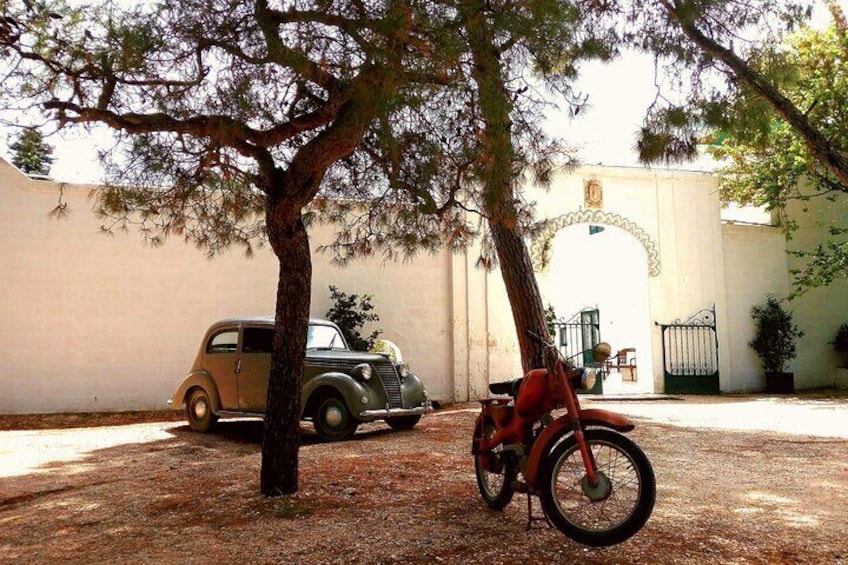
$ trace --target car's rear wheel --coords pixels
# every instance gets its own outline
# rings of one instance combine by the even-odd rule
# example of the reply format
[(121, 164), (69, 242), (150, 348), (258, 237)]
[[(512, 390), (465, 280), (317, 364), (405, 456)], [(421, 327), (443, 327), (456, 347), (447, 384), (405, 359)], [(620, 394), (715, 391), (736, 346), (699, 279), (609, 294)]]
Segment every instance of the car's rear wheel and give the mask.
[(386, 423), (393, 429), (398, 430), (411, 430), (420, 420), (422, 415), (412, 415), (410, 416), (402, 416), (386, 419)]
[(329, 396), (320, 403), (313, 420), (313, 425), (317, 434), (325, 441), (337, 441), (347, 439), (354, 435), (359, 423), (350, 413), (342, 399), (336, 396)]
[(188, 422), (191, 428), (196, 431), (203, 432), (209, 431), (218, 420), (218, 416), (213, 413), (212, 404), (208, 394), (203, 388), (196, 388), (191, 391), (186, 402), (186, 413)]

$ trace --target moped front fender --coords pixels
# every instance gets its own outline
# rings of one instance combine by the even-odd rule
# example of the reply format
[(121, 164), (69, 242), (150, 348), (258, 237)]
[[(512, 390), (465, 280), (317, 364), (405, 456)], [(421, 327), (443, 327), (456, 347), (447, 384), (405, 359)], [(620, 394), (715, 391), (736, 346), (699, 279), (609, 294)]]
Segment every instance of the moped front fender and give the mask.
[[(573, 430), (569, 416), (565, 414), (546, 427), (534, 443), (529, 457), (525, 475), (528, 485), (532, 488), (537, 488), (541, 468), (544, 458), (563, 436), (570, 434)], [(627, 418), (618, 414), (604, 410), (594, 409), (581, 410), (581, 421), (583, 428), (590, 427), (604, 427), (620, 432), (628, 432), (634, 429), (635, 425)]]

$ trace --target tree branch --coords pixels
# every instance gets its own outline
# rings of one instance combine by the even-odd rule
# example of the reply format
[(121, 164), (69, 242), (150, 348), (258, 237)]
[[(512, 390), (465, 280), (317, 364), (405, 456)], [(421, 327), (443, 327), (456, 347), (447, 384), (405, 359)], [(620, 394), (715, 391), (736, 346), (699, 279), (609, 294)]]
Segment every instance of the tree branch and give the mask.
[(768, 81), (735, 53), (704, 34), (695, 24), (694, 20), (686, 16), (680, 9), (677, 2), (673, 4), (671, 0), (659, 0), (671, 18), (676, 21), (687, 36), (705, 52), (727, 65), (735, 74), (737, 78), (753, 89), (770, 103), (780, 116), (796, 130), (804, 140), (812, 154), (821, 164), (844, 184), (848, 186), (848, 158), (837, 150), (828, 140), (789, 99), (784, 96)]
[(267, 0), (258, 0), (256, 4), (255, 13), (256, 20), (262, 32), (270, 60), (294, 70), (297, 74), (330, 92), (338, 90), (338, 80), (321, 65), (311, 60), (302, 54), (288, 47), (278, 33), (279, 23), (275, 20), (274, 10), (269, 9)]
[(848, 21), (842, 8), (837, 0), (824, 0), (824, 2), (827, 6), (832, 16), (837, 29), (843, 37), (848, 31)]

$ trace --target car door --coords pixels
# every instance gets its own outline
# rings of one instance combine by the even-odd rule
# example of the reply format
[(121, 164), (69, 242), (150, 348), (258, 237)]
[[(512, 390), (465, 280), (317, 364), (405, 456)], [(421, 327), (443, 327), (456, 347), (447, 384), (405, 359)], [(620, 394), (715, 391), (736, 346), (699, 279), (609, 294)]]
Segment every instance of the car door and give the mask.
[(273, 329), (268, 327), (248, 327), (242, 327), (240, 355), (237, 367), (238, 395), (239, 410), (247, 412), (265, 412), (267, 405), (267, 393), (270, 368), (273, 337)]
[(238, 327), (233, 327), (218, 329), (209, 337), (206, 344), (203, 367), (212, 377), (216, 386), (222, 409), (229, 410), (238, 410), (236, 371), (238, 364)]

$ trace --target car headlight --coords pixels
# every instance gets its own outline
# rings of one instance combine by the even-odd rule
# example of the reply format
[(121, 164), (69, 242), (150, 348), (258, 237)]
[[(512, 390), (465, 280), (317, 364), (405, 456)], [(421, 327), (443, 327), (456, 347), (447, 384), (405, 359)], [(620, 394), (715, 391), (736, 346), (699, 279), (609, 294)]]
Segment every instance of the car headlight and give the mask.
[(400, 376), (403, 378), (407, 376), (411, 373), (410, 369), (407, 363), (403, 362), (397, 365), (397, 370)]
[(580, 377), (579, 384), (579, 388), (583, 390), (589, 390), (593, 388), (596, 383), (597, 377), (597, 371), (593, 368), (584, 368)]
[(366, 363), (362, 363), (353, 368), (351, 373), (353, 377), (363, 381), (367, 381), (371, 379), (372, 375), (372, 368), (370, 364)]

